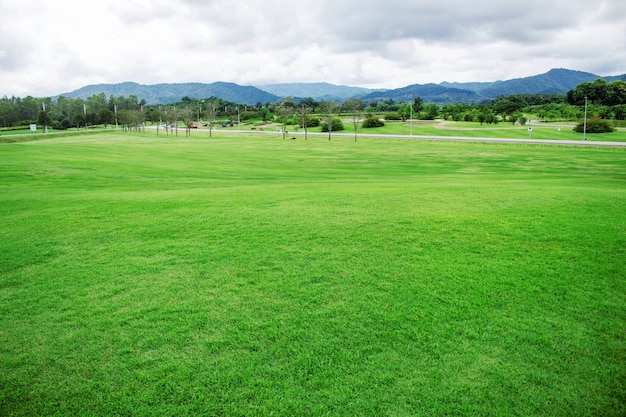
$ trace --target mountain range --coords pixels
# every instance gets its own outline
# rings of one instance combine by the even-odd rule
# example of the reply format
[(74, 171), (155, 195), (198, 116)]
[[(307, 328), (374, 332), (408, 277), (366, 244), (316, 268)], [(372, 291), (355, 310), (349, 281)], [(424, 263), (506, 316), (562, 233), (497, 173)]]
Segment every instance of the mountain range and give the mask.
[(133, 82), (91, 85), (60, 95), (72, 98), (85, 98), (102, 93), (108, 96), (127, 96), (134, 95), (150, 104), (166, 104), (180, 101), (184, 97), (203, 99), (215, 97), (237, 103), (253, 105), (260, 103), (264, 104), (279, 101), (285, 97), (302, 98), (312, 98), (316, 100), (344, 100), (350, 98), (358, 98), (367, 102), (371, 101), (392, 99), (396, 101), (409, 101), (416, 97), (421, 97), (424, 102), (431, 102), (440, 104), (462, 102), (470, 104), (488, 102), (500, 95), (523, 94), (565, 94), (583, 82), (590, 82), (602, 77), (608, 82), (619, 80), (626, 80), (626, 74), (615, 76), (601, 76), (586, 72), (564, 69), (552, 69), (546, 73), (527, 77), (495, 82), (471, 82), (465, 83), (449, 82), (409, 85), (401, 88), (385, 90), (378, 90), (325, 83), (289, 83), (254, 86), (242, 86), (234, 83), (216, 82), (210, 84), (200, 83), (185, 83), (144, 85)]

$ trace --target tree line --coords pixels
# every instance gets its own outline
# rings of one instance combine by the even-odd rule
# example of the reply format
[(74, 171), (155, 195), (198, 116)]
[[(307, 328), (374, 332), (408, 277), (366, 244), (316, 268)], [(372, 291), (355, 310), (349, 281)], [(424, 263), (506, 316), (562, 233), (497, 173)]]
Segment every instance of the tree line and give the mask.
[(582, 119), (585, 101), (589, 117), (623, 121), (626, 117), (626, 82), (620, 80), (608, 83), (601, 78), (591, 82), (583, 82), (566, 94), (517, 94), (496, 97), (490, 103), (476, 104), (459, 103), (440, 105), (433, 103), (424, 103), (419, 96), (408, 102), (397, 102), (391, 99), (368, 102), (353, 98), (342, 102), (320, 101), (310, 98), (296, 99), (288, 97), (276, 103), (250, 105), (237, 103), (214, 97), (203, 99), (184, 97), (177, 103), (169, 105), (150, 105), (136, 96), (107, 96), (103, 93), (83, 99), (61, 96), (57, 98), (11, 97), (0, 97), (0, 127), (7, 128), (27, 125), (34, 123), (56, 129), (78, 128), (99, 125), (114, 125), (123, 129), (139, 129), (147, 122), (156, 123), (177, 130), (180, 121), (188, 134), (193, 122), (204, 123), (209, 127), (253, 120), (298, 125), (303, 128), (322, 125), (324, 130), (341, 130), (341, 114), (355, 123), (357, 119), (366, 127), (379, 125), (381, 119), (388, 120), (429, 119), (442, 118), (448, 120), (493, 123), (507, 122), (525, 124), (528, 113), (546, 121)]

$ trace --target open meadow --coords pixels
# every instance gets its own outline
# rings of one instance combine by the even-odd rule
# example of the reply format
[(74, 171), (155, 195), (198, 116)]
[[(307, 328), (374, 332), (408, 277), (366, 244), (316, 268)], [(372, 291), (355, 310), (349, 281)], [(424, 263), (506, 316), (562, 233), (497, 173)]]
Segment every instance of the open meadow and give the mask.
[(0, 145), (0, 416), (122, 415), (127, 416), (348, 416), (624, 416), (626, 412), (626, 148), (592, 147), (360, 138), (356, 143), (348, 137), (282, 140), (281, 136), (192, 133), (191, 138), (166, 136), (149, 131), (143, 135), (118, 132), (53, 136)]

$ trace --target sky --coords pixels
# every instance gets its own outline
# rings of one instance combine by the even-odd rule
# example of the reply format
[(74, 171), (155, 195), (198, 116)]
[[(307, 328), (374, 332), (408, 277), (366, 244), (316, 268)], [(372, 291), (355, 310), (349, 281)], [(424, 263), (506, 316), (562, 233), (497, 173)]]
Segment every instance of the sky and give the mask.
[(564, 68), (589, 72), (604, 76), (626, 74), (626, 0), (471, 0), (111, 0), (0, 0), (0, 96), (45, 97), (72, 91), (86, 85), (132, 81), (145, 84), (193, 82), (211, 83), (219, 81), (258, 86), (277, 83), (320, 82), (370, 88), (398, 88), (413, 84), (507, 80), (544, 73), (553, 68)]

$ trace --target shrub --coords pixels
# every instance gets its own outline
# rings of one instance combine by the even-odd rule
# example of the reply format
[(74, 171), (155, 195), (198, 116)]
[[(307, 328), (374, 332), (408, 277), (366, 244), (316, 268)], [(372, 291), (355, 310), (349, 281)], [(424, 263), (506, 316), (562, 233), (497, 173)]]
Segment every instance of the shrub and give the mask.
[(403, 116), (397, 112), (390, 112), (385, 114), (385, 120), (403, 120)]
[[(334, 118), (332, 121), (332, 131), (334, 132), (344, 130), (344, 127), (342, 121), (338, 118)], [(322, 129), (320, 130), (323, 132), (328, 132), (328, 124), (324, 122), (324, 123), (321, 124)]]
[[(592, 117), (587, 120), (586, 133), (603, 133), (612, 132), (615, 130), (611, 123), (607, 120), (596, 117)], [(577, 132), (583, 133), (584, 129), (584, 121), (581, 121), (572, 129)]]
[(362, 125), (363, 128), (371, 128), (380, 127), (384, 126), (384, 122), (381, 120), (370, 115), (368, 115), (363, 122)]
[[(318, 127), (320, 124), (320, 119), (316, 117), (307, 117), (306, 120), (306, 126), (307, 128)], [(300, 127), (304, 128), (304, 127), (301, 120), (300, 123), (299, 121)]]

